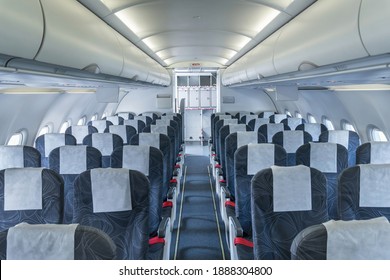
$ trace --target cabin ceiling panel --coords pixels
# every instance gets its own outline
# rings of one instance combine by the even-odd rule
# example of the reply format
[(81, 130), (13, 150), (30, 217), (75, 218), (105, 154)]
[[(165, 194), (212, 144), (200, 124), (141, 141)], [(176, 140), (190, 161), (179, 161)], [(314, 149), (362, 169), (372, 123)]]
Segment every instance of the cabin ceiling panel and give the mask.
[(193, 62), (204, 61), (210, 64), (217, 64), (221, 66), (227, 66), (247, 52), (249, 48), (259, 43), (316, 0), (200, 0), (195, 1), (185, 0), (99, 0), (78, 0), (142, 50), (164, 66), (170, 66), (174, 63)]

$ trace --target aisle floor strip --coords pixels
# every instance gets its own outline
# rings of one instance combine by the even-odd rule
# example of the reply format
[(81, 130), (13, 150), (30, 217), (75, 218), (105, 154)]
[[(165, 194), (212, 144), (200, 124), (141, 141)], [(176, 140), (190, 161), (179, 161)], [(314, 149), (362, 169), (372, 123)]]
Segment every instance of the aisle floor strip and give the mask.
[(216, 222), (217, 228), (220, 244), (222, 256), (223, 260), (226, 260), (226, 258), (223, 244), (221, 232), (220, 226), (219, 219), (217, 211), (216, 201), (215, 198), (215, 194), (213, 188), (212, 180), (210, 172), (210, 166), (207, 167), (209, 179), (210, 184), (210, 188), (212, 196), (214, 211)]
[(184, 199), (185, 189), (186, 180), (187, 172), (187, 166), (185, 166), (184, 178), (183, 182), (183, 186), (181, 192), (181, 200), (179, 212), (179, 217), (177, 231), (176, 236), (175, 249), (174, 256), (174, 260), (176, 260), (178, 251), (178, 247), (179, 241), (181, 224), (183, 208)]

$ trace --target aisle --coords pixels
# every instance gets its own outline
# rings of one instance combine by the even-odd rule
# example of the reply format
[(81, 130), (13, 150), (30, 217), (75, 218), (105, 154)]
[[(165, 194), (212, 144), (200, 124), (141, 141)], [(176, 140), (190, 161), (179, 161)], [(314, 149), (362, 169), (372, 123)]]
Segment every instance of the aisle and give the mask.
[(215, 210), (219, 206), (215, 203), (218, 203), (214, 188), (211, 184), (212, 183), (209, 174), (209, 160), (207, 156), (201, 155), (194, 155), (188, 154), (185, 159), (185, 174), (182, 187), (182, 191), (179, 196), (178, 202), (179, 210), (175, 227), (172, 238), (171, 259), (186, 260), (204, 260), (213, 259), (218, 260), (229, 259), (226, 243), (224, 239), (224, 227), (220, 217)]

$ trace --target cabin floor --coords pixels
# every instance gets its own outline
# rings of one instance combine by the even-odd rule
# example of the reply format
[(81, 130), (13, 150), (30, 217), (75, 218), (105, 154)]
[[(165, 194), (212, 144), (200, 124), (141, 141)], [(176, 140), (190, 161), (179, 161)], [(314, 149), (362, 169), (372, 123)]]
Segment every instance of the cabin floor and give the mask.
[(177, 217), (172, 235), (171, 259), (176, 260), (224, 260), (230, 258), (225, 238), (225, 227), (218, 210), (219, 208), (217, 196), (215, 192), (215, 183), (211, 173), (211, 168), (208, 155), (208, 146), (204, 146), (197, 142), (187, 142), (185, 148), (186, 158), (185, 156), (184, 174), (180, 193), (177, 201), (178, 209)]

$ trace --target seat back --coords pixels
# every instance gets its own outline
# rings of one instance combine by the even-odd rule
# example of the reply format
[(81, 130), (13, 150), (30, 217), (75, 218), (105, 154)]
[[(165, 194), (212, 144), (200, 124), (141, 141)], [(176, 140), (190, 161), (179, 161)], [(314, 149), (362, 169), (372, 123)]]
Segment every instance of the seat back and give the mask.
[[(213, 142), (215, 151), (218, 153), (220, 152), (220, 143), (219, 138), (220, 140), (219, 132), (220, 134), (220, 129), (224, 126), (230, 124), (239, 124), (239, 123), (238, 119), (233, 119), (225, 119), (219, 120), (215, 123), (214, 130), (214, 137)], [(219, 157), (222, 155), (218, 155)]]
[(326, 131), (328, 131), (327, 127), (325, 125), (317, 123), (304, 123), (299, 125), (294, 129), (297, 130), (302, 130), (307, 132), (311, 135), (314, 142), (318, 142), (320, 134)]
[[(242, 117), (240, 119), (241, 122), (248, 125), (251, 120), (259, 118), (258, 115), (252, 114), (244, 114), (246, 115), (242, 115)], [(253, 131), (253, 128), (252, 129)]]
[[(130, 144), (133, 145), (151, 146), (156, 148), (160, 150), (163, 154), (164, 166), (163, 165), (164, 182), (163, 189), (168, 191), (169, 181), (171, 178), (173, 171), (173, 166), (169, 163), (171, 162), (170, 141), (169, 137), (167, 135), (159, 133), (140, 133), (135, 135), (131, 139)], [(163, 192), (164, 200), (166, 199), (166, 193)]]
[(272, 139), (274, 135), (278, 132), (286, 130), (290, 130), (290, 128), (282, 123), (267, 123), (269, 124), (265, 124), (259, 127), (258, 131), (266, 137), (268, 143), (272, 143)]
[(281, 146), (283, 146), (287, 153), (287, 165), (290, 166), (296, 165), (296, 152), (299, 147), (313, 140), (310, 134), (304, 131), (297, 130), (299, 131), (290, 130), (292, 131), (284, 131), (278, 132), (274, 135), (272, 139), (272, 143), (277, 144)]
[(77, 176), (84, 171), (101, 167), (102, 162), (101, 158), (102, 156), (99, 150), (93, 147), (89, 147), (84, 145), (80, 145), (76, 146), (64, 146), (54, 149), (49, 156), (49, 165), (51, 169), (60, 174), (64, 181), (64, 212), (63, 223), (71, 223), (73, 218), (74, 185), (74, 182)]
[(232, 119), (232, 116), (229, 114), (221, 113), (211, 114), (211, 138), (214, 144), (215, 142), (215, 125), (219, 120), (226, 119)]
[(83, 142), (84, 137), (88, 135), (93, 133), (97, 133), (98, 131), (96, 127), (89, 125), (82, 125), (78, 126), (71, 126), (66, 129), (65, 134), (69, 134), (73, 135), (76, 139), (76, 143), (78, 144), (82, 144)]
[(113, 125), (113, 123), (109, 121), (105, 120), (96, 120), (92, 121), (89, 121), (87, 125), (95, 127), (99, 133), (104, 133), (105, 130), (111, 125)]
[(145, 127), (146, 126), (150, 125), (153, 121), (153, 118), (150, 117), (145, 115), (138, 115), (140, 116), (136, 116), (135, 115), (134, 120), (140, 120), (144, 122), (145, 123)]
[(291, 130), (296, 130), (296, 128), (297, 126), (305, 123), (306, 121), (302, 118), (285, 118), (280, 122), (290, 127)]
[(388, 142), (368, 142), (359, 146), (356, 151), (356, 164), (366, 164), (370, 163), (377, 164), (385, 164), (390, 163), (390, 143)]
[(124, 120), (128, 120), (135, 119), (133, 118), (137, 115), (135, 113), (131, 112), (119, 112), (117, 113), (116, 114), (116, 115), (124, 119)]
[(225, 177), (227, 182), (227, 186), (233, 198), (235, 195), (234, 168), (234, 155), (237, 149), (245, 145), (252, 144), (261, 143), (265, 143), (266, 141), (265, 137), (260, 133), (253, 131), (240, 131), (229, 134), (226, 138), (225, 143), (226, 143), (225, 152), (226, 167), (225, 171), (226, 175)]
[(226, 172), (226, 162), (225, 158), (226, 154), (226, 147), (225, 149), (226, 144), (225, 139), (226, 141), (226, 137), (232, 133), (240, 131), (250, 131), (250, 127), (244, 124), (229, 124), (220, 128), (219, 133), (218, 145), (219, 149), (218, 154), (219, 154), (220, 164), (222, 165), (222, 169)]
[(88, 147), (93, 147), (99, 150), (102, 156), (101, 158), (102, 162), (102, 163), (101, 167), (106, 168), (110, 166), (110, 163), (111, 155), (114, 149), (118, 148), (123, 146), (123, 141), (121, 137), (115, 134), (107, 133), (95, 133), (86, 136), (83, 141), (83, 145), (90, 146)]
[(339, 208), (339, 217), (343, 220), (361, 220), (384, 216), (390, 219), (390, 189), (389, 185), (390, 179), (390, 164), (363, 164), (346, 169), (340, 174), (339, 181), (339, 200), (338, 204)]
[(241, 112), (237, 112), (234, 116), (234, 118), (235, 118), (239, 120), (241, 120), (241, 118), (245, 115), (254, 115), (254, 114), (253, 112), (243, 111), (239, 111)]
[(326, 180), (323, 174), (316, 169), (301, 165), (300, 166), (282, 167), (273, 167), (260, 171), (253, 177), (252, 184), (252, 215), (254, 254), (254, 259), (290, 259), (290, 248), (294, 238), (301, 231), (309, 226), (328, 221), (326, 191)]
[(17, 260), (112, 260), (116, 258), (116, 247), (110, 237), (102, 231), (96, 228), (74, 224), (69, 225), (49, 224), (39, 224), (33, 225), (22, 223), (6, 231), (0, 233), (0, 259)]
[(51, 151), (55, 148), (62, 146), (69, 145), (76, 145), (76, 139), (73, 135), (69, 134), (57, 133), (49, 133), (41, 135), (36, 139), (35, 143), (36, 149), (40, 152), (41, 156), (41, 166), (44, 167), (49, 167), (49, 155)]
[(114, 125), (123, 125), (124, 118), (123, 118), (119, 116), (108, 116), (103, 119), (104, 120), (111, 122)]
[(259, 129), (262, 125), (270, 123), (270, 119), (268, 118), (256, 118), (254, 119), (249, 121), (248, 125), (251, 127), (251, 130), (256, 131), (260, 130)]
[(339, 219), (338, 214), (338, 178), (341, 172), (348, 167), (348, 151), (344, 146), (334, 143), (310, 143), (300, 146), (296, 153), (296, 164), (299, 165), (301, 164), (310, 167), (316, 168), (324, 174), (327, 180), (327, 195), (328, 213), (330, 219)]
[(245, 145), (237, 149), (234, 156), (235, 205), (236, 215), (242, 226), (244, 231), (248, 234), (252, 234), (251, 201), (251, 181), (253, 177), (258, 171), (274, 165), (282, 166), (286, 166), (287, 154), (283, 147), (273, 144), (248, 144), (250, 145)]
[(159, 118), (160, 114), (161, 113), (153, 112), (144, 112), (138, 115), (140, 116), (144, 116), (148, 117), (152, 119), (152, 121), (154, 121)]
[(150, 204), (149, 215), (149, 232), (152, 237), (157, 231), (161, 218), (163, 197), (163, 193), (166, 194), (168, 190), (163, 188), (164, 179), (163, 166), (164, 165), (162, 152), (157, 148), (149, 146), (143, 146), (127, 145), (114, 150), (111, 157), (111, 168), (124, 168), (138, 171), (144, 174), (148, 178), (150, 183), (149, 200)]
[(51, 170), (42, 168), (11, 168), (0, 171), (0, 230), (4, 230), (23, 222), (32, 224), (49, 223), (61, 223), (63, 216), (64, 194), (64, 184), (62, 179), (58, 174)]
[(289, 118), (290, 117), (286, 114), (274, 114), (269, 117), (270, 119), (270, 123), (281, 123), (283, 119)]
[(268, 118), (276, 113), (273, 111), (266, 111), (264, 112), (259, 113), (259, 118)]
[(33, 147), (27, 146), (0, 146), (0, 170), (9, 168), (32, 167), (41, 167), (41, 156), (39, 151)]
[(142, 132), (146, 125), (146, 123), (144, 121), (136, 119), (131, 119), (127, 120), (124, 120), (124, 125), (133, 127), (136, 131), (136, 133), (140, 133)]
[(121, 137), (123, 142), (123, 145), (128, 145), (131, 137), (137, 133), (135, 128), (131, 126), (127, 125), (111, 125), (105, 131), (105, 133), (110, 133), (115, 134)]
[(390, 260), (390, 225), (388, 220), (384, 217), (366, 220), (338, 221), (332, 220), (321, 224), (308, 227), (299, 233), (296, 237), (291, 247), (291, 257), (295, 260), (386, 260)]
[(177, 137), (176, 136), (175, 130), (173, 127), (164, 125), (153, 125), (153, 124), (144, 128), (143, 132), (146, 133), (154, 133), (163, 134), (168, 136), (170, 140), (170, 154), (171, 152), (170, 159), (170, 164), (174, 166), (174, 162), (177, 152), (178, 154), (178, 148), (179, 142)]
[(347, 148), (348, 152), (348, 162), (349, 166), (354, 166), (356, 163), (356, 152), (357, 148), (360, 144), (360, 140), (359, 136), (356, 132), (352, 131), (344, 130), (331, 130), (323, 132), (320, 136), (318, 141), (323, 142), (330, 142), (340, 144)]
[(117, 248), (117, 259), (145, 259), (148, 251), (149, 228), (149, 181), (145, 175), (137, 171), (119, 168), (96, 168), (81, 173), (75, 181), (74, 216), (74, 222), (83, 225), (95, 227), (105, 232), (114, 242)]

